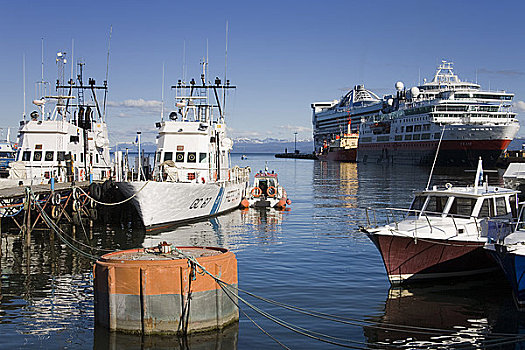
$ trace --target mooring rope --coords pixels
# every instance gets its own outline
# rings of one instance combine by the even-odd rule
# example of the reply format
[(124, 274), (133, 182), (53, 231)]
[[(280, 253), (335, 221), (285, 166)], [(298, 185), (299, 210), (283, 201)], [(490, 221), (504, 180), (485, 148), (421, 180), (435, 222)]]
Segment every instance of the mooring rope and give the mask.
[(146, 181), (144, 185), (136, 192), (131, 196), (119, 202), (112, 203), (102, 202), (95, 199), (90, 196), (85, 192), (83, 188), (76, 186), (72, 188), (78, 189), (91, 200), (98, 204), (108, 206), (114, 206), (122, 204), (127, 202), (132, 199), (139, 193), (143, 190), (150, 181)]

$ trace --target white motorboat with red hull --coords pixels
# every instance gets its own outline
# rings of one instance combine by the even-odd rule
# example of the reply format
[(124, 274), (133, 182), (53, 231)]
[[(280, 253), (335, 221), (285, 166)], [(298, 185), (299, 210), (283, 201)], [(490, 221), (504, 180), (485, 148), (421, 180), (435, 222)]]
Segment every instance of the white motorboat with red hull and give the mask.
[(387, 225), (379, 227), (370, 223), (367, 228), (361, 228), (375, 244), (381, 255), (389, 278), (392, 284), (410, 282), (416, 280), (463, 276), (477, 274), (495, 270), (497, 266), (495, 262), (483, 247), (487, 241), (489, 223), (491, 219), (510, 220), (517, 214), (517, 191), (505, 188), (490, 186), (480, 186), (478, 179), (483, 175), (479, 164), (476, 185), (467, 187), (454, 187), (448, 183), (443, 189), (435, 187), (417, 193), (409, 210), (387, 208), (392, 213), (397, 212), (405, 215), (401, 221), (392, 216)]

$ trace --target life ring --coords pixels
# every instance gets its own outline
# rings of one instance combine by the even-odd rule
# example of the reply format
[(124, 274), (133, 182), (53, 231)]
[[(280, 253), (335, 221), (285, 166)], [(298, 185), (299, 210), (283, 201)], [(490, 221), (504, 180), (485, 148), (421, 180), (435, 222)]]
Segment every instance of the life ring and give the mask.
[(262, 190), (258, 187), (254, 187), (251, 191), (252, 196), (256, 198), (260, 197), (262, 194)]
[(275, 197), (276, 193), (277, 193), (277, 189), (273, 186), (269, 186), (271, 187), (268, 187), (267, 192), (268, 196), (271, 197)]
[(79, 178), (81, 182), (82, 180), (83, 182), (85, 173), (84, 169), (80, 169), (79, 174)]

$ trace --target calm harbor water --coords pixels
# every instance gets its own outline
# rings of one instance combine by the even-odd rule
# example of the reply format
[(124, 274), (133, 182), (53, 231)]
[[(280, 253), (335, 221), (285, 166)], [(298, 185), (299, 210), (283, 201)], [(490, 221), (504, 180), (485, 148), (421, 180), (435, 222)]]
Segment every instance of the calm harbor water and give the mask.
[[(358, 231), (359, 225), (365, 224), (365, 207), (408, 207), (414, 190), (425, 188), (429, 169), (369, 164), (332, 163), (304, 160), (276, 159), (271, 155), (249, 154), (247, 160), (240, 161), (240, 155), (232, 155), (233, 164), (251, 167), (253, 173), (264, 168), (265, 163), (279, 174), (279, 179), (293, 201), (290, 211), (235, 211), (213, 219), (150, 234), (132, 225), (97, 226), (93, 243), (99, 248), (111, 250), (154, 245), (164, 240), (180, 245), (223, 246), (235, 252), (238, 260), (239, 287), (260, 296), (306, 309), (344, 317), (343, 323), (295, 312), (240, 294), (261, 309), (296, 329), (295, 332), (275, 323), (242, 304), (242, 310), (270, 335), (288, 347), (295, 349), (330, 349), (338, 347), (335, 343), (354, 348), (474, 348), (520, 349), (525, 347), (514, 335), (525, 334), (525, 313), (515, 309), (510, 288), (498, 276), (486, 276), (470, 280), (436, 283), (394, 289), (390, 288), (379, 253), (366, 236)], [(51, 241), (48, 232), (38, 232), (33, 235), (33, 246), (29, 255), (25, 252), (21, 241), (12, 235), (2, 237), (0, 308), (0, 348), (148, 349), (159, 348), (202, 349), (278, 349), (282, 346), (263, 333), (243, 313), (239, 323), (221, 332), (182, 339), (170, 336), (159, 337), (113, 334), (94, 326), (91, 263), (56, 240)], [(474, 174), (439, 168), (433, 183), (471, 183)], [(490, 183), (502, 182), (498, 175), (491, 174)], [(310, 338), (298, 333), (312, 330)], [(313, 339), (324, 336), (326, 343)], [(77, 232), (79, 239), (85, 234)]]

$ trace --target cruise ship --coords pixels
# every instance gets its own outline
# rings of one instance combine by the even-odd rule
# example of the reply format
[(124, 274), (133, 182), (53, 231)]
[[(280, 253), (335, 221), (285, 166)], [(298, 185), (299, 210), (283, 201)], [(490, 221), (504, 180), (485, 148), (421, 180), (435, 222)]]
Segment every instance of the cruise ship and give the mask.
[(452, 62), (442, 61), (438, 67), (432, 81), (407, 89), (402, 82), (395, 83), (396, 93), (380, 98), (362, 85), (357, 85), (339, 101), (312, 103), (313, 117), (314, 143), (317, 150), (321, 148), (324, 142), (334, 139), (350, 121), (359, 133), (357, 160), (363, 162), (427, 165), (433, 163), (437, 154), (436, 164), (443, 165), (475, 166), (480, 156), (487, 165), (493, 165), (518, 132), (519, 124), (512, 109), (513, 92), (482, 90), (480, 84), (461, 81), (454, 72)]

